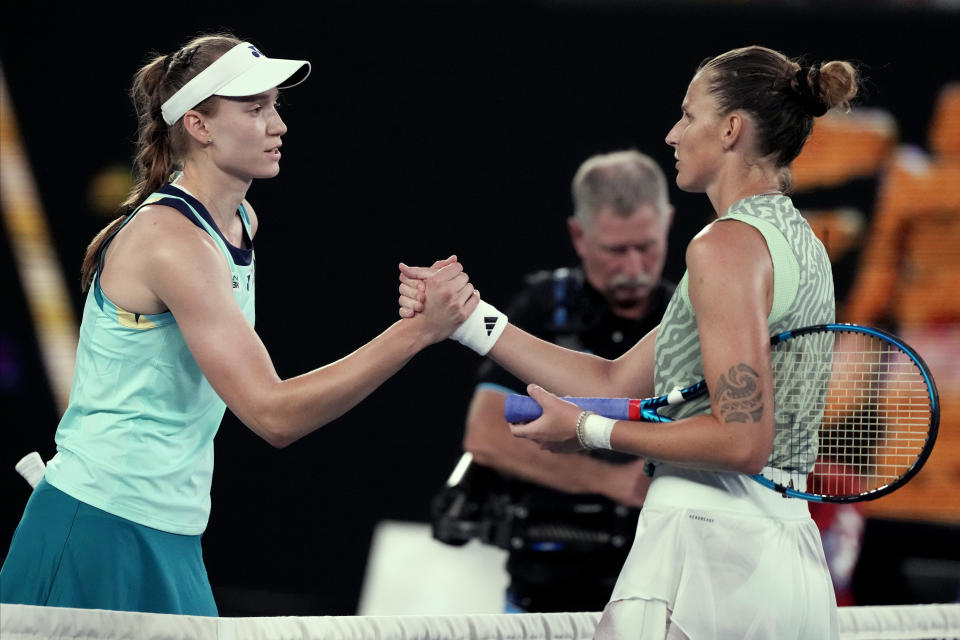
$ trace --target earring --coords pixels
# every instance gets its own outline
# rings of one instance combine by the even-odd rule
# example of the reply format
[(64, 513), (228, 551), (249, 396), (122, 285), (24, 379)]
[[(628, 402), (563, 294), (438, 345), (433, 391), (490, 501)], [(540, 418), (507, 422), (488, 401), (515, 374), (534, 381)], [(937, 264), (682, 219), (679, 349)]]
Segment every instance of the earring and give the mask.
[(209, 136), (206, 140), (206, 144), (212, 144), (212, 138), (209, 138)]

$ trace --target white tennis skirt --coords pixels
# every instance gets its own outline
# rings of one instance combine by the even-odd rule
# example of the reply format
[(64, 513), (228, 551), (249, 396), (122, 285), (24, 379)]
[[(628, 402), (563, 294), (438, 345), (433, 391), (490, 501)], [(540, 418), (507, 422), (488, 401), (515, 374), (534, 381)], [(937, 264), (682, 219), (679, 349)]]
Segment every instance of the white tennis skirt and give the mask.
[(810, 517), (806, 501), (783, 497), (741, 474), (695, 471), (659, 465), (638, 522), (637, 535), (597, 630), (596, 639), (664, 640), (668, 639), (711, 640), (731, 639), (828, 640), (839, 638), (835, 597), (817, 527)]

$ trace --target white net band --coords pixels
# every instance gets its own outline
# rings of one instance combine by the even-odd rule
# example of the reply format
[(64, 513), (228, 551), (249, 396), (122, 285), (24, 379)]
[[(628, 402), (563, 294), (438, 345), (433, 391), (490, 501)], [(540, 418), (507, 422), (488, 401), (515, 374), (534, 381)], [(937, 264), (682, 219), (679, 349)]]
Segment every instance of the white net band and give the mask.
[[(135, 637), (145, 640), (259, 640), (284, 638), (338, 640), (361, 640), (372, 638), (383, 640), (548, 640), (574, 640), (592, 638), (600, 613), (497, 614), (416, 616), (344, 616), (219, 618), (44, 607), (3, 604), (0, 608), (0, 636), (6, 640), (61, 639), (110, 640)], [(960, 638), (960, 604), (902, 606), (843, 607), (838, 611), (842, 640), (907, 640)]]

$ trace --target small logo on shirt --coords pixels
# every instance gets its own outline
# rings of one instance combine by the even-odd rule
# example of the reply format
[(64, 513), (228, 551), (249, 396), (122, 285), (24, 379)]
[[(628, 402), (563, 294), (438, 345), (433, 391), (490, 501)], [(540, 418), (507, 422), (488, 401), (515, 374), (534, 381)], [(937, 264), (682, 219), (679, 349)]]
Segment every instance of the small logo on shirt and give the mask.
[(237, 275), (233, 273), (232, 280), (232, 285), (233, 289), (239, 289), (239, 279)]
[(487, 335), (490, 336), (497, 323), (498, 317), (494, 316), (493, 317), (485, 316), (484, 321)]
[(710, 523), (714, 522), (714, 519), (702, 515), (694, 514), (689, 514), (688, 517), (693, 520), (705, 522)]

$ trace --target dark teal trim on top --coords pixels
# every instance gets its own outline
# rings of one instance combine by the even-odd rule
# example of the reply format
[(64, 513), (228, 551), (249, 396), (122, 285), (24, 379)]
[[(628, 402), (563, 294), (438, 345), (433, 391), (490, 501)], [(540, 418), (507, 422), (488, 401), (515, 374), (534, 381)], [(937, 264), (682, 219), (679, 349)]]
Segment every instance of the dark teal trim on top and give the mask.
[(239, 210), (243, 223), (244, 239), (251, 248), (247, 249), (234, 246), (226, 239), (208, 211), (201, 202), (189, 194), (169, 182), (158, 189), (157, 193), (173, 196), (172, 198), (155, 201), (149, 204), (169, 206), (176, 209), (203, 229), (199, 222), (194, 219), (184, 203), (188, 205), (214, 229), (229, 251), (235, 264), (242, 266), (249, 266), (253, 259), (253, 242), (249, 236), (248, 223), (248, 218), (242, 206)]

